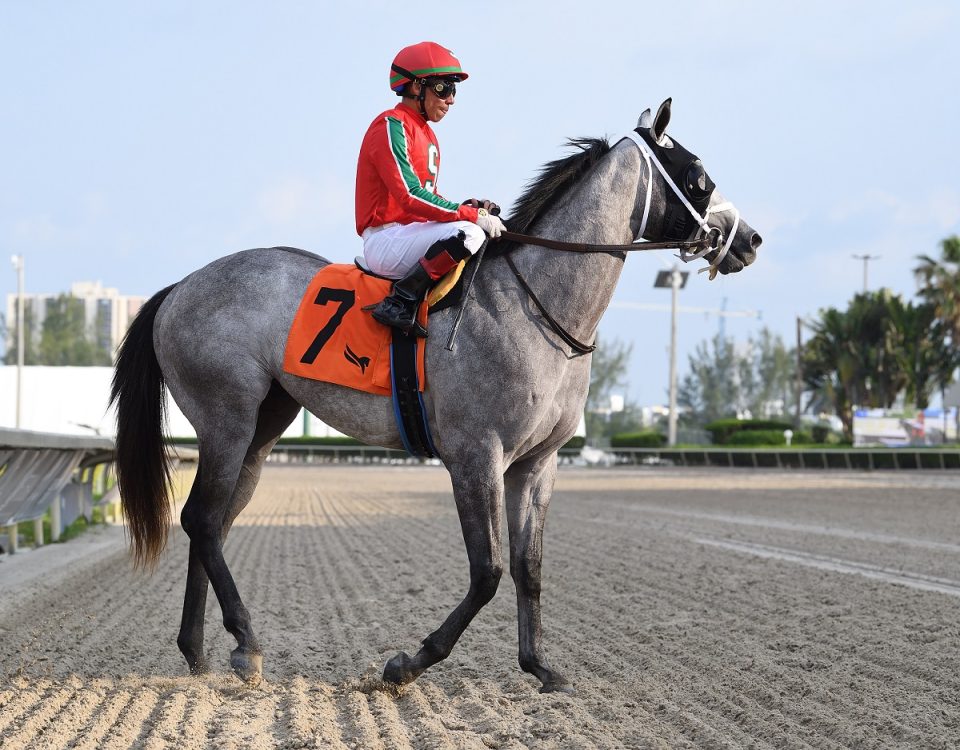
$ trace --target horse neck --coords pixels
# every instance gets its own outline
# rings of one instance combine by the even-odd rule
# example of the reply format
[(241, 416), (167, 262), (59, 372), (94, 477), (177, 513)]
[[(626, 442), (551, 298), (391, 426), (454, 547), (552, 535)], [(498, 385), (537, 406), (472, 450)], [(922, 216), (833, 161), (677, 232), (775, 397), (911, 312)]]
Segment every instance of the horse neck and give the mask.
[[(640, 218), (635, 217), (638, 197), (642, 208), (644, 186), (640, 182), (640, 161), (635, 149), (621, 146), (613, 149), (575, 186), (529, 230), (529, 234), (563, 241), (596, 244), (623, 244), (631, 242)], [(615, 254), (562, 252), (529, 245), (513, 255), (517, 267), (553, 315), (575, 336), (584, 342), (592, 340), (600, 319), (610, 303), (623, 267), (623, 257)]]

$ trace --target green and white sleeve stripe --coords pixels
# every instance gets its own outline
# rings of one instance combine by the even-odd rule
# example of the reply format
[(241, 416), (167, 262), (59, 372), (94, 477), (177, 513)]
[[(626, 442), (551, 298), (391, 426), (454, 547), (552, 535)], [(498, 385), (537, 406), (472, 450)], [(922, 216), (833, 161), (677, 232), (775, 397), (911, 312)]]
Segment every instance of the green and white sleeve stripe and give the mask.
[(394, 117), (387, 117), (387, 128), (390, 147), (401, 178), (407, 189), (408, 194), (414, 199), (443, 211), (454, 213), (459, 209), (460, 204), (449, 201), (436, 195), (423, 187), (417, 175), (409, 162), (406, 137), (402, 122)]

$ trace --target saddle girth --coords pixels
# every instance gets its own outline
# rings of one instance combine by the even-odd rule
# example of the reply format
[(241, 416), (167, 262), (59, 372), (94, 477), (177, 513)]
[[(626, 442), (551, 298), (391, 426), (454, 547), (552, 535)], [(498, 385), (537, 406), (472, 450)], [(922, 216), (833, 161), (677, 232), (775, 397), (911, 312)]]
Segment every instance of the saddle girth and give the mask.
[(437, 454), (433, 442), (422, 399), (417, 371), (417, 348), (425, 343), (424, 339), (406, 334), (395, 328), (392, 335), (391, 354), (391, 364), (392, 396), (395, 416), (400, 436), (406, 450), (415, 457), (434, 458)]

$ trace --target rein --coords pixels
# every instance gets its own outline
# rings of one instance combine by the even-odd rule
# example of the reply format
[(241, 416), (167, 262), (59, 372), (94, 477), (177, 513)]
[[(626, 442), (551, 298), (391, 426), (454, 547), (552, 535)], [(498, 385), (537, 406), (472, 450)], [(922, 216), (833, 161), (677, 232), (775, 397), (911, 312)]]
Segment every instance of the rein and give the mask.
[[(707, 234), (699, 239), (690, 241), (638, 242), (628, 244), (612, 245), (563, 242), (546, 238), (525, 235), (508, 231), (501, 231), (500, 239), (525, 244), (536, 245), (559, 251), (586, 253), (605, 253), (673, 249), (678, 249), (682, 252), (694, 249), (700, 251), (718, 248), (721, 237), (719, 232)], [(508, 252), (504, 257), (511, 271), (552, 330), (579, 356), (591, 353), (596, 349), (596, 345), (583, 343), (566, 330), (546, 309), (533, 290), (522, 276)]]
[(718, 249), (721, 236), (718, 230), (695, 240), (683, 241), (649, 242), (636, 242), (628, 244), (596, 244), (564, 242), (547, 238), (532, 236), (506, 231), (501, 232), (500, 239), (507, 240), (523, 244), (530, 244), (566, 252), (597, 253), (625, 252), (676, 249), (682, 252), (693, 250), (697, 251)]
[(514, 263), (510, 254), (506, 254), (504, 257), (509, 267), (524, 290), (540, 312), (553, 331), (569, 346), (577, 353), (573, 356), (581, 356), (593, 352), (596, 348), (596, 344), (586, 344), (578, 340), (571, 334), (557, 321), (552, 317), (522, 276)]

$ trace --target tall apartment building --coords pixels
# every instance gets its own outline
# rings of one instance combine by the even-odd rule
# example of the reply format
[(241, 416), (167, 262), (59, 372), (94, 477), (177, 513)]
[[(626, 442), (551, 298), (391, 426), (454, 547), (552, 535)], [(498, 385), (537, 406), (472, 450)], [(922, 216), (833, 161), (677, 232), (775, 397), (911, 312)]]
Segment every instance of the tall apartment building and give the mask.
[[(71, 285), (69, 294), (83, 305), (86, 332), (102, 348), (107, 349), (114, 354), (134, 317), (147, 297), (121, 295), (116, 288), (103, 287), (100, 282), (77, 282)], [(61, 294), (24, 294), (25, 319), (29, 328), (25, 332), (35, 344), (39, 341), (49, 307)], [(9, 350), (15, 343), (15, 327), (17, 304), (17, 294), (8, 294), (6, 307), (7, 335), (6, 344)]]

